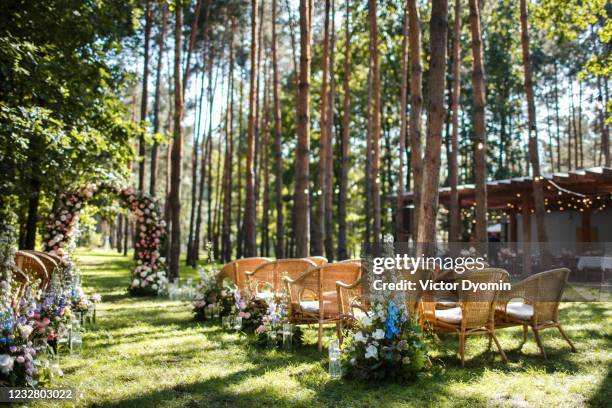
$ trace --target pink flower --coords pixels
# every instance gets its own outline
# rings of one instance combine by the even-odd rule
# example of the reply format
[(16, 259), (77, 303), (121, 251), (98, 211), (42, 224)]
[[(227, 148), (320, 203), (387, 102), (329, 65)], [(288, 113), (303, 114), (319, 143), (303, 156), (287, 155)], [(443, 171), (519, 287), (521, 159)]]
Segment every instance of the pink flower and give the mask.
[(50, 324), (50, 319), (46, 317), (44, 318), (43, 318), (42, 322), (45, 326), (46, 325)]

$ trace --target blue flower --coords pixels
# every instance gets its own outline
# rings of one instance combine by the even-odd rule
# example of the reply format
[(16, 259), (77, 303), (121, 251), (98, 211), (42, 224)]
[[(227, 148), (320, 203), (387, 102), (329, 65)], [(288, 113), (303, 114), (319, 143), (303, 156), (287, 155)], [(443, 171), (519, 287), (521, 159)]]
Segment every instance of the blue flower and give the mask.
[(399, 335), (399, 327), (398, 323), (399, 311), (397, 307), (393, 301), (390, 301), (388, 305), (387, 312), (387, 318), (385, 324), (385, 338), (390, 339), (394, 338), (395, 336)]

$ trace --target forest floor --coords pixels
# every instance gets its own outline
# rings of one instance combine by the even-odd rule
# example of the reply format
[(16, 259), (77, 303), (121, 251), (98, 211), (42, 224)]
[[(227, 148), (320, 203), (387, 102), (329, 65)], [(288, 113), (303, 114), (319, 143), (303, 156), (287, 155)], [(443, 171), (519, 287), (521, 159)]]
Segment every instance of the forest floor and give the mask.
[[(62, 357), (63, 377), (54, 379), (51, 387), (74, 387), (79, 398), (68, 405), (99, 407), (162, 407), (329, 406), (337, 407), (464, 406), (547, 406), (605, 406), (612, 401), (612, 303), (575, 303), (563, 305), (560, 316), (566, 330), (578, 349), (578, 353), (572, 353), (557, 331), (552, 329), (543, 331), (543, 340), (549, 356), (548, 362), (540, 357), (531, 331), (527, 343), (519, 350), (522, 338), (521, 328), (499, 330), (498, 337), (511, 362), (506, 366), (496, 352), (487, 352), (487, 340), (483, 337), (470, 338), (467, 343), (466, 368), (462, 370), (457, 354), (456, 336), (444, 337), (434, 352), (435, 362), (446, 367), (442, 375), (405, 384), (370, 384), (344, 380), (333, 380), (328, 376), (326, 353), (317, 352), (314, 328), (306, 331), (306, 344), (293, 353), (254, 349), (237, 334), (223, 332), (219, 326), (193, 322), (190, 303), (156, 298), (131, 298), (126, 295), (131, 259), (109, 251), (82, 251), (76, 253), (82, 270), (85, 293), (101, 293), (103, 302), (98, 305), (97, 324), (85, 333), (83, 352)], [(197, 270), (185, 268), (182, 276), (197, 278)], [(51, 406), (41, 402), (33, 406)]]

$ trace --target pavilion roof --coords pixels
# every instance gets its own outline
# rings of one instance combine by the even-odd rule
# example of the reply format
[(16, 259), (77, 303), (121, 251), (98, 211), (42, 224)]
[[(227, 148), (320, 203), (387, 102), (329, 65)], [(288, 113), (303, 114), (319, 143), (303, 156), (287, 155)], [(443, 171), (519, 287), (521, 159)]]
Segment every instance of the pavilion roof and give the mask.
[[(553, 198), (561, 206), (567, 201), (578, 201), (597, 198), (601, 200), (604, 196), (612, 194), (612, 167), (593, 167), (563, 172), (541, 174), (544, 181), (544, 199), (552, 203)], [(533, 176), (523, 176), (508, 179), (489, 181), (487, 185), (487, 199), (489, 208), (516, 208), (530, 198), (533, 187)], [(465, 184), (458, 187), (460, 207), (469, 207), (475, 204), (475, 184)], [(439, 199), (441, 204), (447, 206), (450, 198), (450, 187), (442, 187), (439, 191)], [(414, 197), (413, 192), (408, 192), (403, 196), (404, 206), (413, 203)], [(397, 196), (390, 196), (389, 199), (395, 199)], [(612, 198), (606, 196), (603, 201)]]

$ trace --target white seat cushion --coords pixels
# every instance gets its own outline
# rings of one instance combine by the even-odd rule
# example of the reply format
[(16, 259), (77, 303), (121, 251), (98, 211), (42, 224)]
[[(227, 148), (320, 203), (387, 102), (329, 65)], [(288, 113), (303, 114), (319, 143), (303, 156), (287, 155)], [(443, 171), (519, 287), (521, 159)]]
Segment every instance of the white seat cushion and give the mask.
[(446, 300), (440, 300), (436, 302), (436, 305), (445, 308), (453, 308), (457, 307), (457, 303), (456, 301)]
[(267, 302), (273, 299), (274, 297), (274, 293), (272, 292), (258, 292), (255, 297), (258, 299), (263, 300)]
[(460, 323), (462, 319), (462, 311), (460, 307), (454, 307), (447, 309), (435, 310), (435, 315), (437, 319), (443, 321), (447, 323), (456, 324)]
[(320, 302), (312, 300), (314, 301), (302, 301), (300, 302), (300, 306), (303, 312), (312, 313), (317, 313), (319, 309), (319, 303)]
[(517, 319), (524, 320), (531, 320), (534, 313), (532, 305), (521, 303), (508, 303), (507, 306), (506, 311), (508, 315)]
[[(310, 313), (318, 313), (319, 311), (319, 301), (317, 300), (313, 300), (309, 301), (302, 301), (300, 302), (300, 306), (303, 312)], [(332, 302), (327, 301), (323, 301), (326, 306), (325, 309), (325, 313), (327, 314), (331, 311), (327, 310), (330, 308), (329, 307), (328, 305)]]

